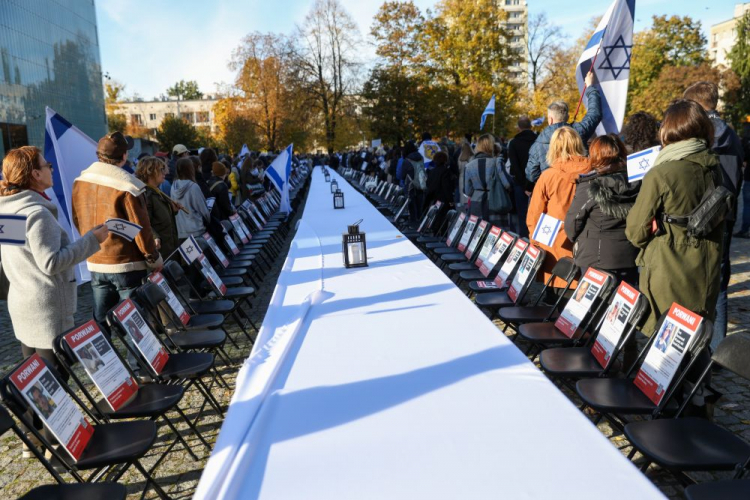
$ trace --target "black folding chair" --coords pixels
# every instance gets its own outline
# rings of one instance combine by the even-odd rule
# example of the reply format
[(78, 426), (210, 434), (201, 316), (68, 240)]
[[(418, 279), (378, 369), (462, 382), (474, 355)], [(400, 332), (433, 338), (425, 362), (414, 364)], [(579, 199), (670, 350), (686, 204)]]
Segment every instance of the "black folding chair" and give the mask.
[(685, 494), (686, 500), (747, 500), (750, 496), (750, 479), (736, 479), (734, 480), (727, 480), (714, 482), (710, 482), (688, 486), (685, 490)]
[[(458, 252), (443, 254), (438, 258), (439, 267), (451, 277), (457, 272), (475, 267), (474, 262), (478, 256), (479, 252), (486, 237), (491, 227), (487, 221), (480, 221), (477, 225), (475, 230), (467, 246), (463, 252)], [(456, 265), (457, 268), (451, 267)]]
[(37, 448), (28, 437), (24, 431), (20, 429), (6, 409), (2, 406), (0, 406), (0, 437), (10, 430), (26, 445), (26, 446), (58, 483), (64, 483), (64, 481), (60, 475), (45, 458), (42, 451)]
[[(746, 380), (750, 380), (750, 335), (744, 332), (727, 336), (719, 345), (699, 378), (673, 418), (642, 421), (628, 423), (624, 428), (624, 433), (634, 448), (631, 457), (637, 449), (648, 459), (641, 469), (645, 471), (651, 463), (656, 463), (674, 473), (679, 478), (688, 483), (693, 482), (684, 475), (682, 471), (708, 471), (719, 470), (734, 471), (733, 479), (738, 479), (747, 472), (750, 465), (750, 445), (734, 433), (705, 419), (694, 417), (682, 417), (684, 410), (715, 365), (722, 367)], [(730, 490), (743, 487), (746, 493), (750, 493), (747, 483), (740, 485), (725, 485), (721, 487)], [(710, 340), (714, 328), (707, 328), (708, 332), (707, 339)]]
[(467, 296), (471, 298), (473, 296), (486, 293), (495, 293), (503, 291), (507, 289), (517, 270), (529, 245), (528, 238), (520, 238), (515, 237), (513, 244), (509, 246), (494, 267), (488, 276), (480, 278), (470, 281), (468, 285)]
[(127, 494), (127, 490), (125, 486), (115, 483), (99, 483), (95, 484), (69, 484), (47, 485), (40, 486), (33, 489), (17, 500), (125, 500)]
[[(157, 428), (154, 421), (142, 420), (102, 424), (61, 378), (54, 368), (46, 363), (43, 358), (39, 358), (46, 366), (56, 382), (93, 423), (94, 432), (78, 460), (73, 460), (66, 451), (59, 449), (47, 440), (44, 434), (35, 428), (27, 412), (31, 409), (24, 397), (9, 380), (10, 373), (0, 380), (0, 396), (19, 421), (25, 425), (41, 444), (59, 463), (68, 472), (80, 483), (97, 481), (106, 475), (107, 480), (116, 482), (132, 464), (146, 479), (145, 492), (150, 484), (162, 499), (171, 499), (158, 484), (152, 475), (153, 470), (148, 472), (139, 461), (152, 447), (157, 437)], [(94, 471), (85, 478), (79, 472), (90, 470)], [(21, 367), (25, 360), (10, 371), (11, 374)], [(55, 478), (62, 483), (59, 474), (55, 474)]]

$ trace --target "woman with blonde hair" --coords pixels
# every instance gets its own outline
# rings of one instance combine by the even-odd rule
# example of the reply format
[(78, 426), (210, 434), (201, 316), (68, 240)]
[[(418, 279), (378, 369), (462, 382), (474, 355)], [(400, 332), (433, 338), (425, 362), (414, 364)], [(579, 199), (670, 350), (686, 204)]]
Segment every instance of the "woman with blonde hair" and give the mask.
[(488, 192), (491, 176), (498, 175), (505, 188), (509, 189), (510, 185), (502, 173), (502, 166), (503, 162), (501, 156), (495, 157), (495, 138), (490, 134), (484, 134), (478, 139), (473, 160), (466, 165), (464, 174), (463, 193), (468, 199), (469, 205), (468, 214), (480, 216), (484, 220), (490, 219)]
[[(526, 222), (533, 242), (534, 229), (542, 215), (546, 214), (563, 222), (576, 192), (576, 184), (580, 176), (591, 171), (590, 161), (585, 156), (583, 143), (579, 134), (572, 127), (560, 127), (553, 133), (546, 159), (550, 167), (542, 172), (534, 188), (530, 202)], [(536, 243), (548, 253), (542, 267), (542, 279), (545, 283), (551, 275), (551, 270), (560, 258), (573, 256), (572, 252), (573, 244), (568, 240), (564, 230), (560, 230), (551, 246)], [(556, 288), (563, 288), (566, 283), (560, 279), (555, 279), (551, 285)]]

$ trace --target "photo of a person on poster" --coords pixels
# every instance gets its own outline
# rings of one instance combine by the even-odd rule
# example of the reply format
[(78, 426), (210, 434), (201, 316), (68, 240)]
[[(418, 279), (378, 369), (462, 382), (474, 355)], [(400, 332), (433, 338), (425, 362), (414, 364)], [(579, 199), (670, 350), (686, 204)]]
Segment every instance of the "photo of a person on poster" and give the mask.
[(57, 407), (55, 402), (46, 393), (37, 381), (27, 392), (27, 395), (42, 416), (46, 419), (48, 419)]
[(140, 343), (143, 339), (143, 335), (133, 320), (129, 320), (126, 324), (126, 326), (132, 338), (136, 343)]
[(667, 348), (670, 344), (673, 336), (676, 329), (674, 324), (671, 323), (667, 323), (659, 336), (656, 341), (656, 348), (665, 353)]
[(587, 281), (583, 281), (580, 285), (576, 291), (574, 299), (576, 302), (580, 302), (584, 297), (590, 285), (591, 284)]

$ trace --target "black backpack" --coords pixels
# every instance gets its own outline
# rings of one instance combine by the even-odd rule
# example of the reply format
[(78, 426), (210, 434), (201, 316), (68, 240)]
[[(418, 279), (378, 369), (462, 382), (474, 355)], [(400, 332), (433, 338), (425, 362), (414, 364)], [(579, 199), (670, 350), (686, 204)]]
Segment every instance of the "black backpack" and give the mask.
[(663, 222), (681, 226), (686, 228), (688, 236), (698, 239), (705, 238), (732, 213), (734, 202), (734, 194), (726, 187), (720, 183), (717, 183), (712, 174), (710, 184), (697, 207), (686, 216), (677, 216), (666, 214), (661, 215)]

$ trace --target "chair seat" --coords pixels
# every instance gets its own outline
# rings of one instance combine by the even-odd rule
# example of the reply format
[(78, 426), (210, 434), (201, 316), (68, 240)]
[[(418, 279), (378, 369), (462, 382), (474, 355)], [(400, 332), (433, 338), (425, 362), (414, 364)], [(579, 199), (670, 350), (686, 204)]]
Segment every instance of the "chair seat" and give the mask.
[(183, 349), (201, 349), (218, 347), (224, 344), (226, 340), (226, 333), (221, 330), (193, 330), (189, 331), (176, 333), (170, 336), (173, 342), (179, 347)]
[(576, 338), (569, 338), (550, 322), (522, 323), (518, 328), (518, 332), (521, 337), (540, 344), (552, 344), (569, 345), (575, 342)]
[[(475, 264), (470, 262), (459, 262), (448, 265), (450, 270), (456, 272), (471, 272), (472, 270), (476, 270), (478, 274), (478, 270)], [(484, 277), (479, 272), (479, 278), (472, 278), (477, 279)]]
[(710, 482), (692, 485), (685, 489), (685, 495), (687, 500), (747, 500), (750, 496), (750, 479), (738, 479), (736, 480), (727, 480), (714, 482)]
[(235, 306), (234, 302), (230, 300), (210, 300), (206, 301), (198, 300), (191, 300), (190, 305), (197, 314), (227, 314), (234, 310)]
[(481, 307), (507, 307), (514, 306), (515, 304), (506, 292), (485, 293), (478, 295), (475, 300), (476, 304)]
[[(593, 378), (598, 376), (605, 370), (593, 356), (589, 347), (557, 347), (542, 351), (539, 356), (539, 359), (542, 369), (549, 374), (555, 376), (560, 376), (572, 378)], [(615, 361), (617, 364), (612, 366), (611, 371), (616, 373), (619, 363)]]
[(188, 330), (201, 330), (219, 328), (221, 327), (224, 321), (224, 316), (220, 314), (199, 314), (191, 317), (186, 328)]
[(549, 318), (554, 320), (559, 316), (559, 312), (552, 306), (537, 305), (539, 306), (526, 306), (508, 307), (501, 310), (498, 315), (501, 320), (506, 323), (512, 323), (518, 325), (526, 323), (547, 321)]
[[(422, 244), (430, 243), (439, 242), (443, 241), (445, 238), (437, 236), (421, 236), (416, 239), (417, 243)], [(413, 234), (420, 234), (415, 232), (414, 232)]]
[(159, 377), (167, 379), (186, 379), (198, 377), (206, 373), (213, 366), (215, 359), (213, 354), (207, 353), (177, 353), (168, 355), (170, 356)]
[[(225, 277), (220, 277), (222, 282), (228, 287), (244, 285), (244, 281), (242, 277), (238, 276), (223, 276)], [(203, 281), (203, 285), (205, 289), (212, 289), (210, 285), (207, 281)]]
[[(507, 287), (496, 287), (492, 280), (488, 280), (483, 277), (475, 281), (469, 282), (469, 289), (476, 294), (482, 294), (490, 292), (495, 292), (495, 293), (503, 291), (507, 289)], [(480, 281), (485, 284), (489, 284), (489, 286), (482, 287), (478, 286)]]
[(146, 384), (140, 386), (133, 399), (123, 407), (116, 411), (112, 410), (108, 403), (103, 398), (96, 403), (97, 408), (110, 418), (114, 419), (141, 418), (157, 416), (169, 410), (178, 404), (184, 395), (184, 390), (183, 386), (158, 384)]
[(737, 464), (745, 462), (750, 456), (750, 445), (731, 432), (707, 420), (693, 417), (674, 419), (661, 419), (628, 423), (624, 430), (626, 436), (635, 447), (651, 460), (668, 469), (695, 471), (712, 470), (732, 470)]
[(225, 298), (232, 299), (241, 299), (255, 294), (255, 289), (252, 287), (243, 286), (234, 287), (228, 288), (226, 293), (222, 296)]
[(127, 494), (127, 490), (125, 486), (115, 483), (94, 483), (92, 484), (64, 484), (44, 485), (33, 489), (17, 500), (125, 500)]
[(445, 246), (443, 247), (436, 248), (432, 251), (437, 255), (441, 255), (439, 256), (450, 254), (454, 254), (458, 251), (456, 249), (452, 247)]
[[(247, 268), (252, 266), (253, 262), (252, 260), (238, 259), (234, 260), (229, 263), (229, 268), (232, 269), (243, 268)], [(260, 251), (255, 252), (259, 254)]]
[(448, 254), (444, 254), (440, 257), (443, 262), (450, 263), (467, 263), (465, 255), (462, 253), (452, 253)]
[[(428, 249), (433, 250), (440, 248), (448, 248), (444, 241), (437, 241), (432, 243), (428, 243), (424, 246)], [(452, 247), (451, 250), (453, 250)]]
[(581, 399), (588, 405), (599, 411), (607, 413), (638, 414), (648, 414), (656, 410), (656, 405), (638, 388), (630, 378), (620, 379), (596, 378), (579, 380), (576, 384), (576, 390)]
[(117, 422), (97, 425), (89, 442), (84, 450), (80, 459), (73, 465), (76, 469), (83, 470), (101, 467), (113, 464), (128, 462), (143, 457), (154, 443), (157, 433), (157, 427), (154, 421), (148, 420), (136, 420), (138, 421)]
[(217, 271), (217, 275), (222, 278), (227, 277), (240, 277), (246, 275), (246, 270), (242, 268), (230, 268), (226, 269), (220, 269)]

